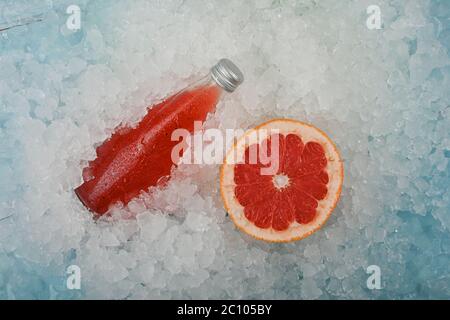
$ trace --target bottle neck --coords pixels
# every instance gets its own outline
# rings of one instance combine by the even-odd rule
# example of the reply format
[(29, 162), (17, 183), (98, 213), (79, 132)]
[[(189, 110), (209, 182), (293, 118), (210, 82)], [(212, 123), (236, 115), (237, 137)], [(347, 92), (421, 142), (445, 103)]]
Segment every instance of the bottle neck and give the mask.
[(197, 89), (203, 87), (207, 88), (208, 87), (212, 87), (216, 88), (219, 93), (220, 91), (220, 95), (221, 95), (225, 92), (227, 92), (212, 76), (210, 72), (208, 75), (203, 77), (192, 84), (186, 89), (190, 90)]

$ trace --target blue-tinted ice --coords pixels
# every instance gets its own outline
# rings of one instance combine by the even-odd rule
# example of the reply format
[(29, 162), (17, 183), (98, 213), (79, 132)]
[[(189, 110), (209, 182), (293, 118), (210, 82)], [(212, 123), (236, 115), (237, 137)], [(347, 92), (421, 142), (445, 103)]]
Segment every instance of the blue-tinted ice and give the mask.
[[(450, 163), (450, 1), (377, 1), (382, 15), (382, 30), (369, 30), (366, 25), (368, 1), (222, 1), (210, 2), (158, 1), (45, 1), (3, 0), (0, 5), (0, 29), (35, 16), (43, 19), (0, 32), (0, 298), (278, 298), (333, 299), (342, 298), (450, 298)], [(81, 182), (80, 169), (95, 156), (94, 146), (105, 139), (120, 121), (133, 123), (146, 112), (142, 107), (189, 83), (189, 74), (201, 74), (222, 56), (230, 57), (244, 70), (247, 82), (221, 105), (206, 126), (225, 128), (246, 128), (269, 118), (286, 116), (313, 123), (334, 138), (345, 160), (346, 174), (341, 202), (323, 230), (302, 241), (281, 246), (254, 241), (236, 230), (222, 208), (218, 190), (218, 166), (180, 167), (166, 190), (158, 190), (131, 203), (128, 208), (116, 207), (113, 221), (93, 221), (71, 190)], [(66, 7), (74, 4), (81, 8), (81, 30), (68, 30)], [(81, 269), (81, 290), (66, 289), (67, 269), (72, 264)], [(375, 264), (381, 271), (381, 290), (368, 290), (366, 269)], [(129, 213), (138, 214), (136, 219), (119, 218)]]

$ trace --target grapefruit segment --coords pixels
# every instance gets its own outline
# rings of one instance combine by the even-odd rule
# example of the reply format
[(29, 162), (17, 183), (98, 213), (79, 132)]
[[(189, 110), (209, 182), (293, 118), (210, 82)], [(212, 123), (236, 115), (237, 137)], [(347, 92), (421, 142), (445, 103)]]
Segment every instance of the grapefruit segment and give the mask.
[[(268, 241), (283, 242), (298, 240), (308, 236), (320, 228), (328, 218), (336, 205), (340, 195), (343, 179), (343, 166), (338, 152), (335, 146), (325, 133), (306, 123), (288, 119), (277, 119), (262, 124), (246, 132), (228, 152), (221, 170), (221, 194), (227, 211), (238, 228), (256, 238)], [(270, 174), (264, 173), (261, 169), (270, 167), (275, 161), (277, 170)], [(266, 152), (272, 163), (263, 162), (259, 151)], [(273, 143), (278, 141), (278, 149)], [(269, 133), (275, 129), (277, 133)]]

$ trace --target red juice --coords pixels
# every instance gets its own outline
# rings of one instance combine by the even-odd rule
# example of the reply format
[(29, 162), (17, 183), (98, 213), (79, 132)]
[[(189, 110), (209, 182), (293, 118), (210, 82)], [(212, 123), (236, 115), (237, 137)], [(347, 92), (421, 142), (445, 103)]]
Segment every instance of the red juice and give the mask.
[(83, 184), (76, 188), (75, 192), (84, 205), (96, 214), (101, 215), (107, 212), (111, 205), (118, 202), (126, 204), (148, 188), (157, 185), (161, 178), (169, 176), (174, 163), (171, 158), (172, 148), (179, 143), (171, 139), (172, 132), (177, 129), (184, 128), (193, 133), (195, 121), (204, 121), (209, 113), (214, 111), (223, 91), (231, 92), (243, 81), (243, 77), (238, 68), (228, 60), (222, 59), (211, 71), (211, 76), (200, 84), (186, 89), (149, 108), (147, 113), (135, 128), (123, 128), (115, 132), (112, 136), (96, 149), (97, 158), (89, 163), (88, 167), (83, 170)]

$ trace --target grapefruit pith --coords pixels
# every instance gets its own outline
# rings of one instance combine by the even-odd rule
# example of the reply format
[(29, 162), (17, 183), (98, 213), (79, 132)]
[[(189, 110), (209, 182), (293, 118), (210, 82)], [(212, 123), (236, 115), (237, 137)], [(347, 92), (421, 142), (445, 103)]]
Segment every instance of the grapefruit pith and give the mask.
[(338, 202), (343, 181), (343, 167), (341, 158), (335, 145), (325, 133), (313, 126), (299, 121), (288, 119), (276, 119), (264, 123), (246, 132), (227, 153), (224, 163), (221, 168), (220, 187), (225, 207), (237, 227), (248, 234), (258, 239), (274, 242), (285, 242), (297, 240), (307, 237), (320, 228), (329, 217)]

